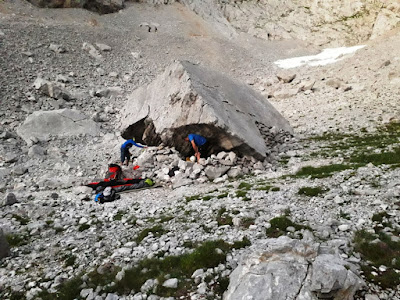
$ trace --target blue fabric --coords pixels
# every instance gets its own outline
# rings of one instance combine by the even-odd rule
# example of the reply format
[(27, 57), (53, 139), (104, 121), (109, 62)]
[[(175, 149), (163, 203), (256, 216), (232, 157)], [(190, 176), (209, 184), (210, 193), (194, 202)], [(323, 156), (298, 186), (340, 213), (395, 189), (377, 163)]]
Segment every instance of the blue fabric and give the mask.
[(121, 149), (130, 149), (133, 145), (140, 148), (144, 148), (144, 146), (138, 144), (134, 141), (131, 139), (128, 140), (122, 144)]
[(197, 146), (201, 146), (203, 145), (207, 142), (206, 138), (203, 137), (203, 136), (195, 134), (190, 134), (188, 135), (189, 141), (195, 140), (194, 141)]
[(99, 202), (99, 198), (103, 197), (102, 196), (102, 193), (98, 193), (95, 197), (94, 201), (97, 202)]
[(129, 161), (131, 156), (129, 150), (133, 145), (140, 148), (144, 148), (144, 146), (137, 144), (134, 140), (130, 139), (129, 139), (121, 145), (121, 163), (124, 163), (126, 157)]

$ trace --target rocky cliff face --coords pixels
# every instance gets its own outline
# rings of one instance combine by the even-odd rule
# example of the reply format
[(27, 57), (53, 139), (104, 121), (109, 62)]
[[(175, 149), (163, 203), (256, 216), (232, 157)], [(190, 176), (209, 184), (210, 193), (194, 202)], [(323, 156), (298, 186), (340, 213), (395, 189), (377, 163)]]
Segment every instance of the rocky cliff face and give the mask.
[(381, 35), (397, 26), (400, 22), (399, 14), (400, 10), (400, 1), (392, 1), (361, 0), (344, 2), (335, 0), (323, 1), (308, 0), (299, 2), (295, 1), (263, 0), (265, 1), (230, 1), (223, 5), (223, 13), (227, 20), (237, 29), (267, 40), (300, 39), (313, 44), (320, 45), (339, 46), (360, 43)]
[[(234, 29), (267, 40), (299, 39), (314, 45), (323, 46), (338, 46), (358, 44), (377, 37), (394, 28), (400, 24), (400, 1), (366, 0), (346, 1), (330, 0), (326, 1), (312, 0), (301, 1), (289, 0), (260, 0), (252, 1), (220, 0), (216, 2), (207, 0), (181, 0), (176, 2), (182, 3), (207, 20), (212, 20), (217, 27), (228, 34), (232, 34)], [(150, 0), (149, 3), (159, 3), (160, 1)], [(176, 1), (167, 0), (162, 3), (171, 3)]]

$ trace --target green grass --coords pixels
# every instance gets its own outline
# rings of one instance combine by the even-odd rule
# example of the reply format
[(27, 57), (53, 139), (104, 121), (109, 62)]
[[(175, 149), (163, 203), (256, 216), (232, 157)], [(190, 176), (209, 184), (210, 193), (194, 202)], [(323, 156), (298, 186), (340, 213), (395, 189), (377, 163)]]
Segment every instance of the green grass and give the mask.
[(162, 260), (154, 258), (152, 259), (145, 259), (141, 261), (133, 268), (125, 271), (125, 276), (110, 289), (119, 294), (128, 294), (132, 289), (138, 291), (146, 280), (152, 278), (157, 278), (161, 284), (166, 279), (166, 275), (179, 279), (179, 285), (177, 290), (169, 291), (171, 290), (160, 287), (157, 288), (157, 295), (165, 297), (172, 296), (176, 297), (185, 295), (188, 295), (191, 290), (196, 288), (195, 283), (189, 279), (195, 270), (202, 268), (213, 268), (226, 261), (226, 254), (234, 248), (236, 249), (250, 245), (249, 239), (244, 239), (233, 244), (229, 244), (222, 240), (212, 241), (207, 241), (190, 253), (184, 254), (180, 256), (170, 256), (166, 257)]
[(240, 226), (245, 228), (249, 228), (250, 225), (254, 225), (255, 223), (255, 218), (248, 217), (246, 218), (241, 219)]
[(267, 236), (272, 238), (276, 238), (282, 235), (286, 234), (286, 228), (290, 226), (294, 227), (296, 231), (298, 231), (302, 229), (309, 229), (311, 232), (311, 228), (309, 226), (305, 226), (293, 223), (287, 216), (281, 216), (272, 219), (269, 221), (271, 225), (271, 227), (267, 229), (266, 230), (266, 234)]
[(163, 223), (170, 221), (170, 220), (174, 219), (174, 216), (161, 216), (160, 218), (160, 222)]
[(332, 176), (335, 172), (338, 172), (346, 170), (355, 168), (355, 166), (353, 166), (345, 164), (334, 164), (330, 165), (327, 165), (318, 167), (314, 167), (308, 166), (301, 168), (298, 172), (291, 176), (289, 177), (309, 177), (309, 176), (314, 179), (317, 178), (324, 178)]
[(55, 300), (53, 299), (62, 300), (69, 300), (80, 299), (80, 293), (81, 289), (80, 286), (81, 286), (83, 282), (81, 278), (81, 276), (78, 276), (73, 278), (62, 283), (58, 289), (59, 290), (55, 293), (49, 293), (48, 291), (44, 290), (38, 294), (38, 298), (40, 298), (43, 300)]
[(388, 218), (389, 216), (387, 212), (386, 211), (382, 211), (384, 212), (377, 213), (372, 216), (372, 221), (382, 223), (384, 219), (384, 218)]
[(12, 217), (13, 218), (17, 219), (15, 220), (17, 221), (21, 224), (19, 225), (27, 225), (29, 223), (30, 219), (27, 217), (22, 216), (15, 214), (13, 214)]
[(246, 190), (250, 190), (252, 186), (252, 185), (246, 182), (241, 182), (238, 187), (239, 189)]
[(66, 267), (75, 265), (76, 260), (77, 258), (76, 256), (72, 254), (69, 254), (64, 257), (64, 266)]
[(302, 195), (312, 197), (320, 195), (326, 192), (327, 192), (327, 190), (321, 187), (301, 187), (298, 192), (299, 195)]
[[(345, 162), (354, 163), (359, 163), (364, 165), (368, 163), (372, 163), (377, 165), (382, 164), (399, 164), (400, 160), (397, 154), (399, 153), (400, 123), (392, 123), (388, 125), (378, 128), (376, 132), (372, 133), (361, 132), (349, 134), (341, 133), (330, 133), (310, 138), (307, 140), (312, 141), (326, 142), (326, 145), (319, 146), (319, 150), (313, 153), (312, 156), (333, 157), (341, 156), (344, 157), (348, 157)], [(381, 149), (382, 153), (371, 153), (372, 149)], [(394, 147), (394, 150), (388, 151), (389, 147)]]
[(350, 162), (366, 164), (371, 163), (375, 165), (380, 165), (384, 164), (391, 165), (395, 165), (400, 164), (400, 148), (397, 148), (392, 151), (384, 151), (380, 153), (372, 153), (374, 154), (367, 153), (363, 153), (355, 155), (354, 155), (350, 158)]
[[(400, 274), (396, 273), (394, 269), (400, 269), (400, 242), (395, 242), (391, 240), (390, 236), (383, 232), (379, 232), (376, 234), (367, 233), (364, 229), (355, 233), (354, 242), (354, 250), (360, 253), (362, 258), (366, 263), (362, 264), (362, 269), (367, 280), (379, 285), (384, 289), (395, 288), (400, 284)], [(382, 265), (386, 266), (388, 269), (384, 272), (379, 271), (378, 267)], [(373, 271), (379, 274), (376, 277), (370, 273)]]
[(198, 200), (200, 199), (200, 195), (195, 195), (191, 196), (186, 196), (185, 198), (187, 203), (191, 201)]
[(208, 201), (212, 199), (214, 197), (210, 195), (206, 195), (208, 196), (203, 196), (202, 199), (204, 201)]
[(350, 220), (350, 216), (349, 214), (344, 212), (341, 210), (340, 211), (338, 217), (344, 219)]
[(239, 190), (237, 191), (236, 192), (236, 197), (240, 198), (244, 198), (242, 200), (246, 201), (250, 200), (247, 196), (247, 191), (243, 190)]
[(151, 228), (147, 228), (141, 231), (135, 239), (135, 240), (138, 244), (146, 237), (147, 237), (150, 232), (153, 233), (154, 236), (158, 237), (162, 236), (166, 232), (161, 225), (157, 225)]
[(90, 225), (85, 223), (86, 224), (81, 224), (78, 229), (78, 231), (80, 231), (81, 232), (86, 230), (90, 228)]
[(221, 207), (223, 208), (220, 208), (217, 214), (217, 218), (218, 226), (229, 225), (233, 225), (232, 218), (227, 211), (225, 207)]
[(217, 197), (217, 199), (227, 198), (226, 197), (228, 196), (228, 192), (224, 192), (226, 193), (219, 194)]
[(7, 241), (10, 247), (17, 247), (22, 246), (28, 244), (29, 240), (29, 238), (28, 236), (23, 234), (12, 233), (10, 234), (5, 235)]
[(118, 221), (122, 220), (122, 217), (127, 213), (123, 210), (118, 210), (118, 212), (114, 215), (113, 219), (114, 221)]

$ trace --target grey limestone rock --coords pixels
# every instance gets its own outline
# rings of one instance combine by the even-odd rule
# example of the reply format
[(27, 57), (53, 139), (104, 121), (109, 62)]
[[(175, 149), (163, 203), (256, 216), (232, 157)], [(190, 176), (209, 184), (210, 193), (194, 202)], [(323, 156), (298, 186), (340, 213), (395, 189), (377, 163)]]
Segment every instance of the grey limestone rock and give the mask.
[(60, 136), (75, 136), (81, 134), (85, 134), (95, 136), (100, 132), (99, 127), (95, 122), (79, 111), (68, 109), (60, 109), (62, 110), (46, 111), (37, 111), (27, 117), (23, 124), (17, 129), (18, 135), (28, 143), (30, 139), (34, 138), (41, 139), (47, 139), (49, 135)]
[(213, 180), (219, 177), (220, 177), (226, 173), (230, 170), (230, 167), (228, 166), (215, 167), (213, 166), (207, 166), (204, 171), (205, 171), (205, 175), (211, 180)]
[(5, 198), (4, 201), (4, 205), (6, 206), (10, 206), (18, 202), (16, 197), (14, 193), (8, 193)]
[(235, 81), (225, 75), (207, 68), (183, 60), (169, 67), (149, 85), (138, 88), (129, 98), (122, 112), (121, 130), (123, 138), (129, 138), (134, 137), (140, 142), (150, 145), (157, 145), (162, 142), (166, 145), (175, 147), (182, 154), (187, 155), (191, 149), (190, 144), (183, 139), (190, 133), (198, 133), (208, 138), (211, 148), (209, 152), (216, 153), (221, 150), (231, 151), (248, 154), (260, 159), (264, 159), (269, 149), (259, 128), (274, 127), (289, 132), (293, 132), (291, 126), (267, 100), (246, 85)]
[(311, 239), (307, 240), (294, 240), (284, 236), (277, 239), (271, 239), (261, 240), (251, 247), (252, 251), (230, 275), (230, 284), (224, 295), (224, 300), (243, 299), (269, 299), (273, 300), (288, 299), (316, 299), (315, 294), (319, 295), (319, 298), (344, 299), (348, 300), (353, 299), (354, 293), (363, 286), (363, 280), (345, 266), (347, 264), (336, 254), (319, 254), (319, 244), (313, 243)]

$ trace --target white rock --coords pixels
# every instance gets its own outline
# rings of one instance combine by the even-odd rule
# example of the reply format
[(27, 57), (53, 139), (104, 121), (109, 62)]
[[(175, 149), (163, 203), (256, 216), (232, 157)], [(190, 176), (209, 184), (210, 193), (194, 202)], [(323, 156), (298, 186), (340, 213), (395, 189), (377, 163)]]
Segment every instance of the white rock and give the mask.
[(95, 44), (100, 51), (111, 51), (112, 48), (109, 46), (105, 44), (99, 43), (97, 43)]
[(350, 229), (350, 225), (346, 224), (343, 224), (339, 226), (338, 225), (338, 229), (341, 231), (348, 231)]
[(172, 278), (167, 280), (161, 285), (168, 288), (177, 288), (178, 286), (178, 279), (176, 278)]

